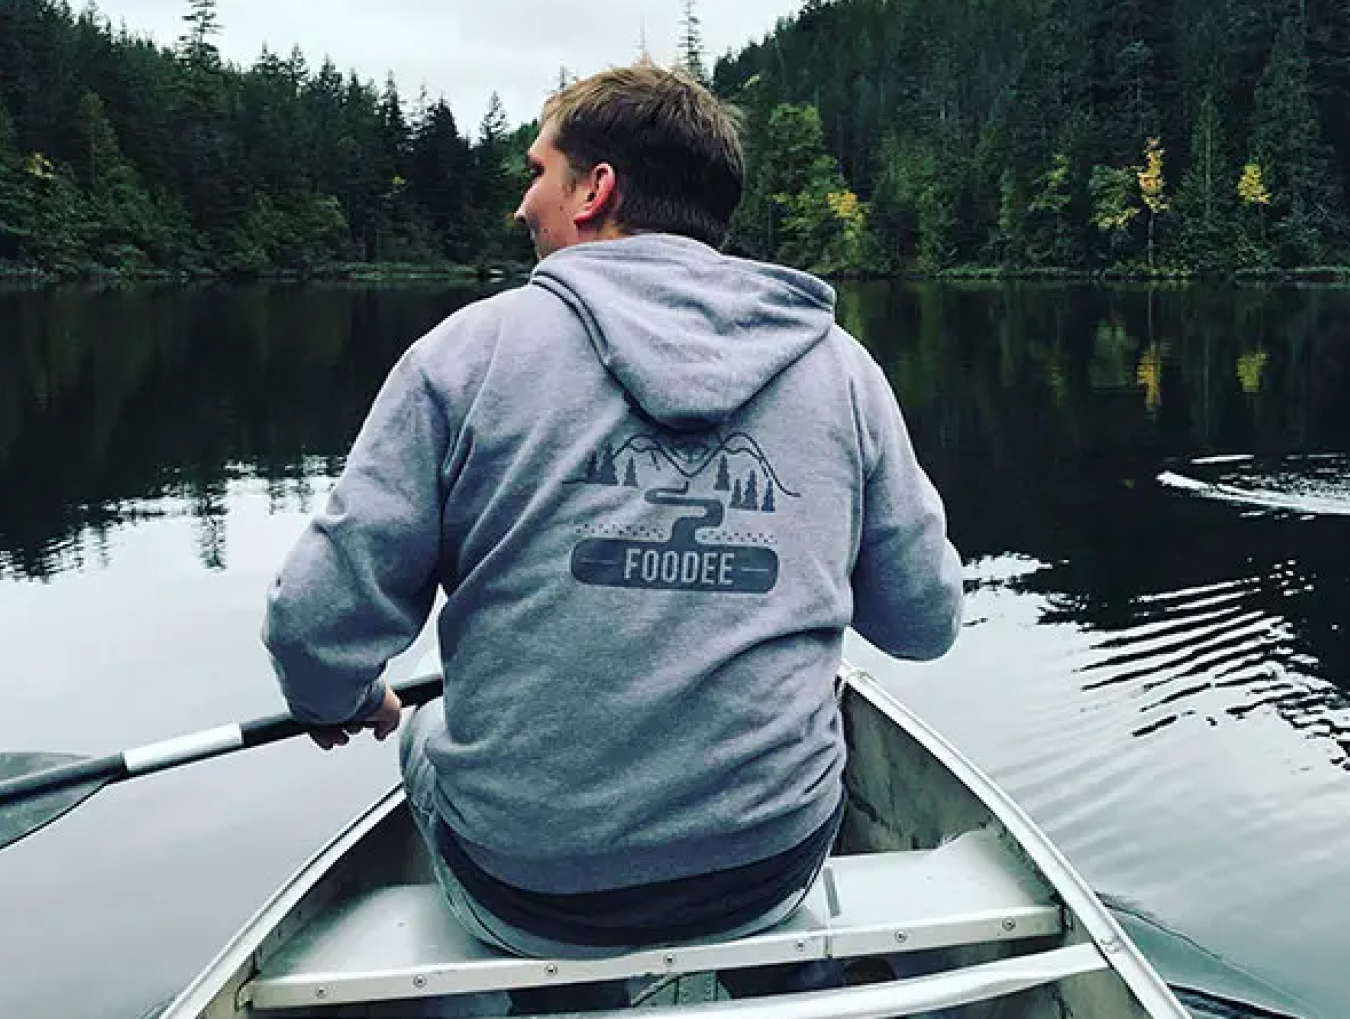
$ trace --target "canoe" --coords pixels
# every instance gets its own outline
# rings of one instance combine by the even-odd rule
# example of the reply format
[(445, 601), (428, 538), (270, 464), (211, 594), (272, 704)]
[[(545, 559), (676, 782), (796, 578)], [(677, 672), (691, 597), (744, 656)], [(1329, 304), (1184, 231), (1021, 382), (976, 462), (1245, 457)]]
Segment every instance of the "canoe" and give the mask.
[[(849, 749), (848, 802), (838, 844), (801, 909), (779, 927), (738, 941), (676, 945), (603, 960), (524, 959), (501, 954), (471, 939), (444, 905), (400, 788), (392, 789), (309, 860), (179, 995), (159, 1012), (159, 1019), (244, 1019), (504, 1015), (507, 989), (628, 978), (637, 1004), (687, 1019), (862, 1019), (914, 1015), (988, 1019), (1190, 1019), (1188, 1013), (1067, 860), (1024, 813), (970, 762), (866, 674), (845, 665), (840, 676), (840, 696)], [(849, 987), (729, 1001), (714, 975), (720, 970), (829, 958), (847, 960)]]

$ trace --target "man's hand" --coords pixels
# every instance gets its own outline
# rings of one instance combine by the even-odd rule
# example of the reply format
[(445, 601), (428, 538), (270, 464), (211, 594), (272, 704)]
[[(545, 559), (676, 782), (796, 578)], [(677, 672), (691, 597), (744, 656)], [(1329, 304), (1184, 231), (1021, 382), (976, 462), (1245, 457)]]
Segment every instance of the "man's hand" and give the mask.
[(386, 686), (383, 700), (374, 712), (364, 719), (337, 726), (314, 726), (308, 730), (310, 737), (317, 746), (326, 751), (349, 743), (350, 737), (366, 729), (372, 729), (376, 739), (382, 741), (398, 729), (401, 718), (402, 702), (390, 687)]

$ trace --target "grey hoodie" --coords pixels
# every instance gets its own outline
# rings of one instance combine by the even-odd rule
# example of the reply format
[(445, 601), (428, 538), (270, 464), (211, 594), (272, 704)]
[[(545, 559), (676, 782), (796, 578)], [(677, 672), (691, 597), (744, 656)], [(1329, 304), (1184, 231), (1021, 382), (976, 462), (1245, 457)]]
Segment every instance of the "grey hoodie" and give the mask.
[(845, 750), (832, 688), (846, 626), (897, 657), (930, 658), (946, 652), (960, 623), (961, 571), (938, 495), (917, 463), (893, 393), (875, 361), (833, 321), (834, 291), (807, 274), (724, 256), (697, 242), (663, 234), (568, 247), (540, 262), (527, 286), (465, 307), (413, 345), (389, 374), (328, 502), (297, 543), (271, 592), (264, 636), (294, 714), (326, 723), (369, 714), (384, 693), (379, 673), (421, 631), (439, 585), (448, 598), (437, 623), (445, 674), (444, 727), (430, 742), (442, 815), (479, 866), (504, 881), (537, 892), (576, 893), (677, 878), (741, 865), (790, 849), (825, 821), (838, 803)]

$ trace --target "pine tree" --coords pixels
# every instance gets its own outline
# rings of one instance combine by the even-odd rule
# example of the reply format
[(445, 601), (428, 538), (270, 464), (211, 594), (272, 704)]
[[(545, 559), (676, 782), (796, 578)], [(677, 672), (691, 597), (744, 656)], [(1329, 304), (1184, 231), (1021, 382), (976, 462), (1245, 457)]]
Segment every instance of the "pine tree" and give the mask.
[(473, 152), (474, 168), (472, 190), (477, 215), (476, 234), (480, 257), (500, 257), (509, 245), (509, 233), (513, 228), (510, 215), (519, 197), (508, 164), (511, 153), (510, 132), (504, 105), (499, 94), (494, 91), (490, 97), (488, 107), (479, 126), (478, 143)]
[(727, 457), (723, 455), (720, 460), (716, 481), (714, 487), (716, 491), (729, 491), (731, 487), (729, 468)]
[(485, 147), (497, 147), (503, 145), (509, 132), (509, 126), (503, 102), (499, 93), (494, 90), (490, 95), (488, 107), (480, 124), (479, 131), (479, 144)]
[(640, 487), (635, 461), (631, 456), (627, 462), (623, 483), (624, 487), (635, 488)]
[(104, 104), (96, 93), (87, 91), (77, 110), (76, 127), (83, 144), (83, 158), (78, 168), (80, 181), (91, 202), (86, 242), (92, 254), (105, 264), (125, 269), (146, 267), (148, 251), (163, 247), (157, 215), (150, 198), (142, 186), (138, 175), (123, 155), (115, 132), (107, 117)]
[(750, 509), (759, 509), (758, 481), (758, 477), (755, 472), (751, 472), (746, 482), (743, 499), (745, 508)]
[(15, 145), (15, 134), (12, 120), (2, 97), (0, 97), (0, 261), (18, 261), (25, 253), (25, 242), (29, 235), (30, 195)]
[(619, 486), (619, 481), (615, 459), (615, 455), (612, 444), (607, 442), (604, 446), (600, 458), (598, 469), (598, 483), (613, 486)]
[(695, 0), (682, 0), (683, 8), (678, 66), (697, 81), (706, 85), (709, 81), (704, 58), (701, 31), (701, 22), (695, 9)]
[(772, 481), (766, 481), (765, 492), (762, 508), (763, 513), (772, 513), (776, 512), (776, 505), (774, 491), (774, 486)]
[(1190, 162), (1177, 192), (1176, 206), (1180, 230), (1181, 259), (1191, 268), (1203, 272), (1216, 270), (1228, 264), (1234, 206), (1230, 184), (1232, 172), (1225, 150), (1221, 114), (1212, 92), (1207, 92), (1201, 103), (1192, 134)]
[(1038, 177), (1034, 194), (1028, 205), (1029, 223), (1037, 242), (1037, 250), (1033, 255), (1039, 260), (1051, 264), (1066, 265), (1070, 251), (1072, 227), (1070, 221), (1071, 203), (1070, 160), (1065, 152), (1057, 152), (1053, 156), (1050, 166)]
[(460, 136), (452, 110), (443, 100), (437, 100), (428, 107), (413, 133), (409, 158), (409, 190), (413, 201), (430, 227), (441, 255), (452, 259), (469, 261), (471, 257), (471, 238), (464, 225), (464, 207), (469, 204), (470, 164), (471, 155), (468, 141)]
[(200, 67), (218, 68), (220, 64), (220, 53), (212, 40), (221, 31), (216, 0), (188, 0), (188, 12), (182, 17), (187, 29), (179, 41), (180, 52), (189, 65)]
[(1298, 17), (1289, 17), (1282, 23), (1255, 95), (1252, 117), (1252, 154), (1268, 177), (1271, 199), (1272, 232), (1280, 263), (1287, 265), (1307, 264), (1319, 259), (1324, 242), (1340, 228), (1342, 214), (1339, 187), (1329, 167), (1329, 152), (1313, 100), (1310, 63), (1306, 50), (1306, 41)]

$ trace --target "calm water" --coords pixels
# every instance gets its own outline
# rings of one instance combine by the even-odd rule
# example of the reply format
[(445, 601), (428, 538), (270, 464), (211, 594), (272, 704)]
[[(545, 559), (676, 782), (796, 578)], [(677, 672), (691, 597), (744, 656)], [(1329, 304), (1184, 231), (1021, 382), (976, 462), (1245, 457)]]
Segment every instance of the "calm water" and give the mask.
[[(955, 652), (931, 666), (894, 665), (856, 642), (851, 652), (1015, 794), (1115, 907), (1170, 979), (1312, 1019), (1350, 1015), (1343, 923), (1350, 903), (1350, 419), (1350, 291), (868, 287), (845, 289), (839, 317), (874, 350), (900, 394), (917, 446), (948, 501), (953, 536), (968, 563), (968, 624)], [(382, 375), (409, 341), (476, 293), (423, 288), (0, 293), (0, 669), (7, 710), (0, 712), (0, 748), (97, 754), (281, 708), (256, 636), (264, 586), (336, 470)], [(0, 854), (0, 1016), (131, 1019), (175, 990), (329, 832), (395, 778), (392, 751), (369, 743), (331, 757), (295, 741), (108, 789), (55, 827)]]

